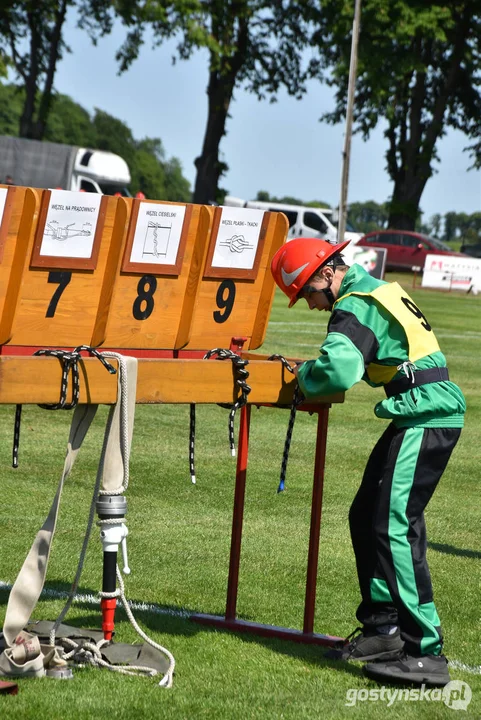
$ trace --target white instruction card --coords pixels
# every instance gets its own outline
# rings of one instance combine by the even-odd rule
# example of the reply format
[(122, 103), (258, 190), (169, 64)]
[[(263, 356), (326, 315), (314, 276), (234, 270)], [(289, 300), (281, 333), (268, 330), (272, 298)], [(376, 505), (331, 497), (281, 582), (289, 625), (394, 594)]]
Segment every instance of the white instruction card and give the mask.
[(51, 190), (46, 220), (39, 255), (44, 256), (71, 258), (91, 258), (100, 209), (100, 205), (103, 195), (95, 193), (76, 192), (61, 190)]
[(264, 210), (228, 207), (223, 207), (211, 265), (214, 267), (251, 270), (254, 266), (264, 214)]

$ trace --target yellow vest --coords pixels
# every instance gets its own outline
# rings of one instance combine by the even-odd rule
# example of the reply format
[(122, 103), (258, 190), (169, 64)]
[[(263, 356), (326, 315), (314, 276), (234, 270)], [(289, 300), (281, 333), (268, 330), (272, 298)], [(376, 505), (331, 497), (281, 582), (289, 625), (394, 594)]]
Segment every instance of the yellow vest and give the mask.
[[(354, 292), (346, 294), (337, 300), (334, 306), (344, 298), (350, 295), (359, 296), (370, 296), (393, 316), (402, 327), (406, 335), (408, 346), (408, 353), (409, 361), (413, 363), (417, 360), (440, 350), (437, 340), (427, 320), (421, 311), (403, 288), (397, 283), (385, 283), (369, 293), (363, 292)], [(374, 383), (387, 384), (397, 374), (397, 367), (393, 367), (370, 363), (366, 370), (369, 380)]]

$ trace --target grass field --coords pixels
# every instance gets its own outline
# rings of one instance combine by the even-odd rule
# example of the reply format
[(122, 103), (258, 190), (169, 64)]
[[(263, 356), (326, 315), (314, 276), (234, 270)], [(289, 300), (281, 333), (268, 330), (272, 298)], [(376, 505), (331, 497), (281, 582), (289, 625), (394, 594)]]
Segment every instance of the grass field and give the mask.
[[(152, 680), (126, 677), (94, 669), (77, 670), (73, 681), (24, 680), (17, 697), (0, 696), (0, 719), (169, 718), (264, 718), (448, 718), (456, 712), (440, 701), (359, 702), (353, 707), (346, 706), (348, 690), (376, 689), (376, 684), (362, 677), (361, 665), (328, 662), (319, 648), (216, 631), (191, 623), (185, 612), (224, 613), (235, 467), (228, 445), (226, 410), (212, 405), (197, 408), (197, 486), (191, 485), (188, 470), (188, 408), (184, 406), (138, 406), (131, 463), (131, 481), (128, 493), (129, 558), (132, 572), (126, 583), (128, 599), (153, 605), (136, 613), (139, 623), (153, 638), (173, 651), (178, 665), (172, 690), (159, 689)], [(443, 622), (446, 655), (456, 663), (451, 676), (470, 684), (473, 700), (462, 717), (481, 718), (481, 561), (479, 490), (481, 403), (480, 364), (481, 330), (481, 298), (416, 289), (411, 293), (433, 326), (449, 364), (451, 376), (464, 390), (468, 405), (465, 428), (446, 473), (426, 513), (431, 568), (437, 608)], [(238, 608), (238, 617), (298, 629), (302, 624), (316, 419), (299, 412), (294, 433), (284, 494), (276, 494), (288, 412), (264, 408), (253, 412)], [(360, 383), (348, 393), (345, 404), (332, 407), (330, 415), (315, 631), (345, 636), (356, 627), (355, 612), (359, 598), (347, 514), (369, 452), (386, 425), (374, 417), (373, 406), (383, 393)], [(24, 408), (19, 469), (10, 468), (14, 408), (1, 407), (0, 624), (4, 616), (9, 588), (51, 503), (62, 467), (71, 413), (45, 411), (31, 406)], [(51, 594), (44, 595), (35, 612), (36, 619), (54, 619), (64, 604), (51, 595), (68, 589), (73, 578), (87, 518), (107, 409), (102, 408), (67, 484), (46, 585)], [(296, 357), (314, 357), (325, 333), (327, 314), (310, 313), (300, 304), (287, 313), (285, 297), (277, 294), (262, 354), (276, 352)], [(82, 597), (74, 604), (67, 621), (85, 627), (99, 627), (99, 606), (91, 599), (101, 586), (101, 548), (96, 529), (91, 541), (79, 590)], [(134, 643), (137, 639), (123, 612), (117, 611), (117, 641)], [(411, 275), (395, 276), (411, 291)]]

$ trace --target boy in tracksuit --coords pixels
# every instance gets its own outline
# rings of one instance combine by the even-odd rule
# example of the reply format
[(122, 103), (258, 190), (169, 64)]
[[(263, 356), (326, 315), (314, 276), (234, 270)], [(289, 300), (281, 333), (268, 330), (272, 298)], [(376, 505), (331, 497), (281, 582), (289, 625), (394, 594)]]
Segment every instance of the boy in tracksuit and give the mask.
[(296, 371), (300, 387), (306, 399), (347, 390), (362, 379), (373, 387), (383, 386), (387, 397), (375, 406), (376, 417), (392, 420), (372, 452), (365, 469), (363, 480), (348, 514), (362, 600), (356, 612), (362, 631), (343, 647), (329, 651), (330, 658), (370, 661), (363, 669), (370, 678), (386, 682), (392, 680), (443, 685), (450, 681), (446, 658), (442, 654), (442, 632), (433, 599), (430, 575), (426, 560), (426, 532), (423, 512), (437, 485), (460, 435), (466, 407), (462, 392), (449, 378), (445, 360), (427, 318), (398, 283), (387, 283), (373, 278), (358, 265), (346, 266), (340, 253), (347, 243), (333, 245), (317, 239), (299, 238), (284, 245), (272, 259), (272, 272), (277, 284), (290, 299), (289, 307), (303, 297), (311, 309), (332, 311), (327, 336), (320, 349), (320, 358), (304, 362)]

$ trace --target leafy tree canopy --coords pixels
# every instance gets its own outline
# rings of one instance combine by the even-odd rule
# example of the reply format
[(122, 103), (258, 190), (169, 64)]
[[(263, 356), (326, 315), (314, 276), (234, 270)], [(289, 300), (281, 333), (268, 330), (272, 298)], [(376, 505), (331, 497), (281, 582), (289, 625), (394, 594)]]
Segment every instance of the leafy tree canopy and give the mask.
[[(150, 0), (146, 3), (117, 0), (112, 7), (112, 13), (117, 13), (127, 27), (127, 38), (117, 55), (123, 72), (138, 55), (147, 27), (151, 27), (155, 43), (159, 44), (168, 38), (175, 37), (178, 41), (175, 58), (188, 59), (199, 47), (207, 50), (208, 59), (207, 78), (208, 113), (202, 150), (195, 162), (197, 173), (194, 191), (194, 201), (202, 203), (220, 199), (219, 181), (228, 166), (220, 157), (219, 147), (225, 132), (234, 90), (241, 86), (261, 99), (268, 98), (273, 102), (281, 86), (298, 99), (306, 92), (305, 80), (319, 72), (315, 45), (311, 44), (314, 28), (314, 21), (320, 9), (318, 0), (158, 0)], [(312, 48), (309, 56), (302, 51), (307, 45)]]
[[(394, 185), (390, 208), (390, 226), (409, 229), (414, 227), (423, 190), (433, 171), (433, 163), (436, 159), (436, 144), (448, 127), (460, 130), (474, 142), (475, 162), (481, 164), (481, 7), (479, 0), (459, 0), (449, 3), (439, 0), (363, 0), (355, 112), (355, 127), (366, 137), (382, 118), (386, 121), (387, 169)], [(322, 12), (319, 19), (318, 41), (323, 60), (322, 76), (336, 90), (335, 109), (322, 117), (331, 122), (340, 122), (345, 115), (349, 68), (353, 3), (342, 0), (322, 0)]]
[[(24, 88), (22, 111), (19, 118), (19, 136), (42, 140), (45, 134), (47, 121), (54, 92), (54, 79), (57, 65), (65, 53), (70, 51), (64, 40), (63, 30), (67, 15), (74, 8), (78, 15), (78, 27), (86, 30), (94, 43), (102, 36), (110, 32), (115, 18), (114, 3), (109, 0), (1, 0), (0, 5), (0, 76), (4, 76), (7, 65), (13, 72), (16, 79)], [(134, 5), (138, 0), (130, 0), (130, 5)]]
[[(45, 140), (114, 152), (124, 158), (131, 171), (131, 190), (133, 194), (140, 190), (149, 198), (185, 202), (191, 201), (191, 192), (189, 182), (183, 175), (181, 164), (177, 158), (167, 158), (161, 140), (156, 138), (135, 139), (129, 127), (122, 121), (97, 108), (92, 118), (84, 108), (65, 95), (55, 94), (52, 101), (52, 111), (49, 115), (45, 133)], [(24, 90), (12, 84), (8, 85), (0, 84), (0, 134), (17, 136), (19, 118), (22, 111), (24, 96)]]

